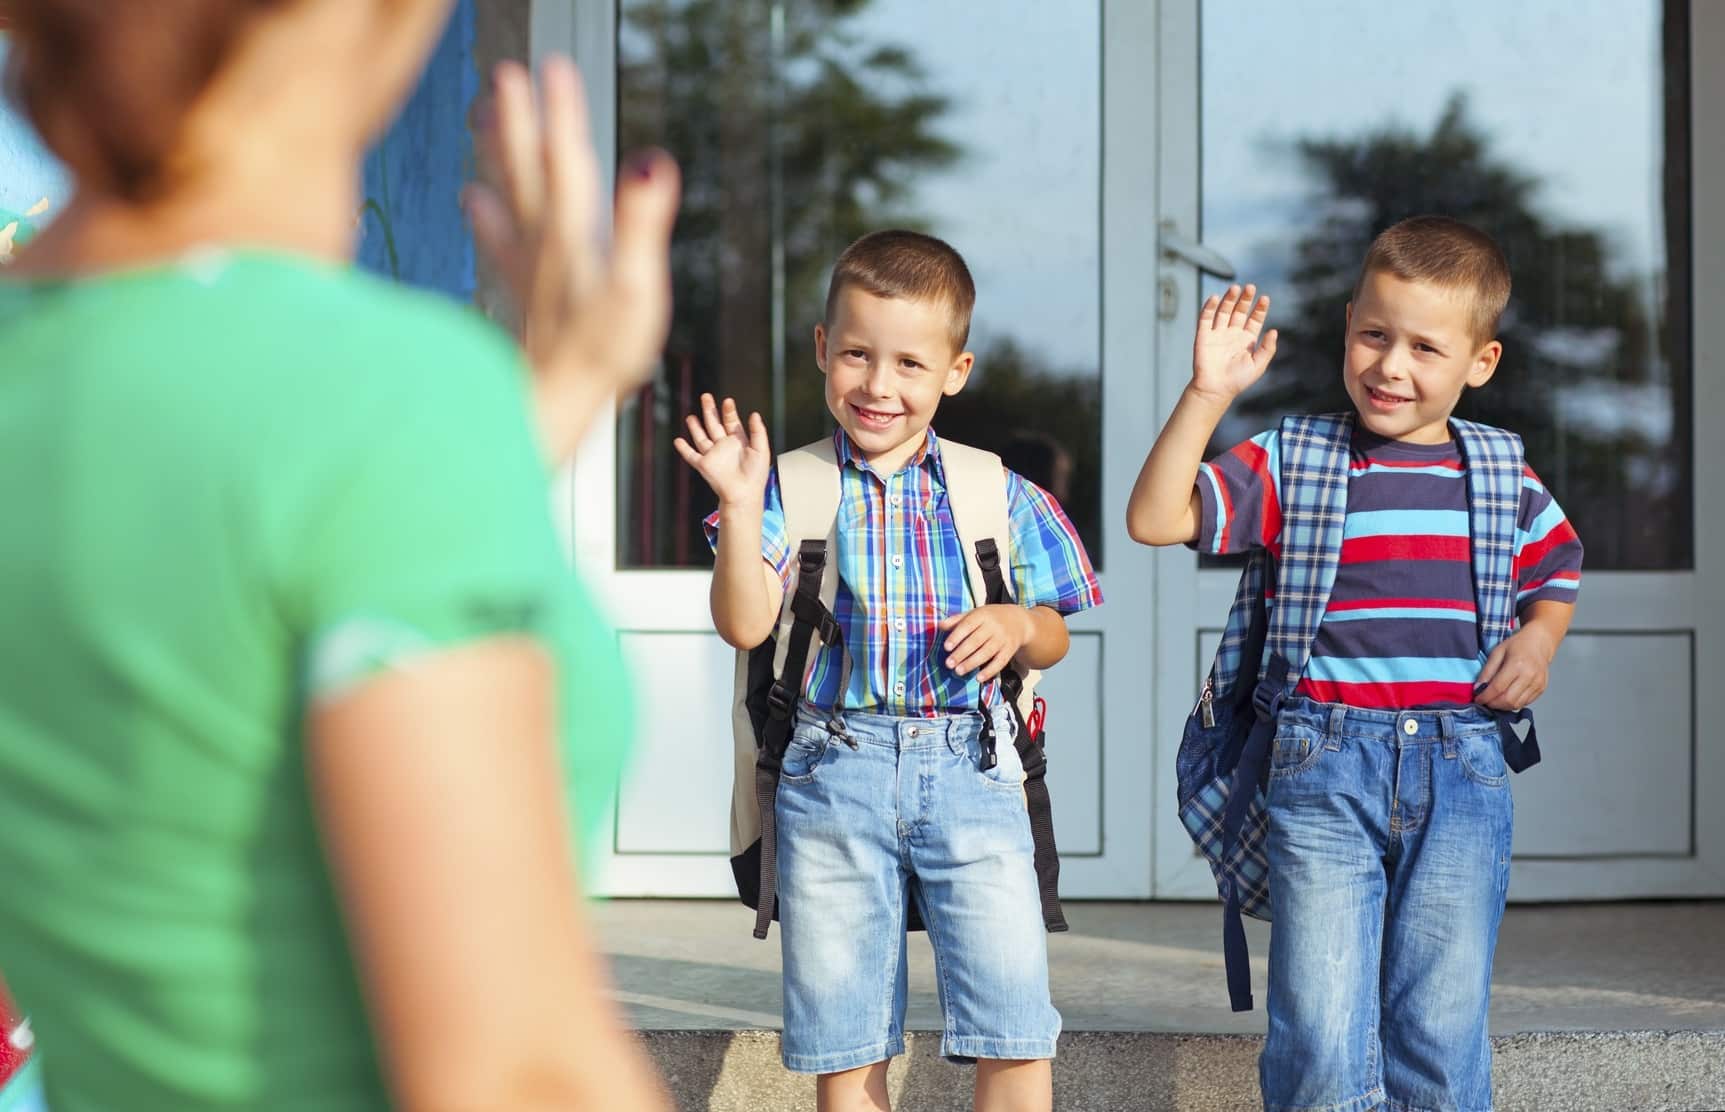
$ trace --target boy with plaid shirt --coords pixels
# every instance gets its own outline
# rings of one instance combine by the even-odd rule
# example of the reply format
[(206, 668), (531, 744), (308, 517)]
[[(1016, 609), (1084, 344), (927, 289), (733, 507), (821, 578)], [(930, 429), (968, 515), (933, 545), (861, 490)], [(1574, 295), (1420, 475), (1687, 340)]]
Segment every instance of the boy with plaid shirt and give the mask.
[[(965, 348), (975, 291), (967, 267), (950, 245), (916, 232), (890, 231), (865, 235), (836, 264), (814, 349), (825, 383), (839, 473), (836, 618), (852, 666), (847, 683), (839, 651), (823, 651), (810, 669), (782, 767), (775, 810), (784, 985), (783, 1063), (791, 1070), (816, 1074), (820, 1109), (887, 1109), (886, 1062), (903, 1051), (907, 902), (913, 892), (934, 949), (945, 1025), (942, 1054), (976, 1062), (977, 1109), (1050, 1109), (1051, 1065), (1061, 1021), (1049, 997), (1044, 923), (1014, 721), (995, 680), (1008, 665), (1043, 669), (1063, 659), (1070, 644), (1064, 616), (1102, 601), (1094, 572), (1074, 529), (1050, 494), (1005, 470), (1011, 604), (967, 605), (967, 566), (949, 501), (941, 443), (929, 426), (941, 399), (963, 389), (974, 359)], [(711, 598), (715, 627), (730, 645), (749, 650), (772, 635), (792, 572), (782, 499), (762, 419), (705, 396), (675, 448), (718, 493), (720, 508), (706, 523), (717, 556)], [(984, 759), (983, 714), (1001, 739), (992, 763)]]
[[(1543, 693), (1552, 659), (1573, 615), (1583, 549), (1562, 511), (1531, 469), (1523, 469), (1513, 563), (1519, 627), (1487, 655), (1481, 651), (1473, 572), (1467, 468), (1449, 421), (1464, 389), (1483, 386), (1496, 370), (1503, 346), (1493, 337), (1511, 288), (1507, 263), (1489, 236), (1451, 219), (1421, 216), (1396, 224), (1373, 241), (1350, 303), (1342, 378), (1355, 409), (1339, 565), (1305, 669), (1277, 718), (1266, 799), (1272, 929), (1268, 1037), (1259, 1068), (1264, 1106), (1275, 1110), (1484, 1110), (1492, 1106), (1487, 1015), (1492, 957), (1508, 884), (1513, 809), (1499, 728), (1488, 711), (1519, 711)], [(1270, 301), (1250, 286), (1208, 299), (1200, 313), (1192, 379), (1145, 463), (1128, 507), (1128, 533), (1144, 544), (1186, 543), (1216, 555), (1264, 547), (1279, 558), (1284, 542), (1279, 433), (1258, 435), (1205, 465), (1201, 454), (1233, 399), (1265, 373), (1276, 349), (1276, 331), (1262, 332)]]

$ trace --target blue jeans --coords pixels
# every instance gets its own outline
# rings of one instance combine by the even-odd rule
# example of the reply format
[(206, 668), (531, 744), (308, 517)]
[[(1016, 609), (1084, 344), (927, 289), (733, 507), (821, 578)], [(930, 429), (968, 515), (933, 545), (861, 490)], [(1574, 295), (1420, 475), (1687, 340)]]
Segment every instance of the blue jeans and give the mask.
[(777, 800), (778, 872), (784, 987), (783, 1064), (795, 1072), (831, 1074), (902, 1054), (907, 982), (906, 900), (914, 893), (933, 948), (944, 1027), (941, 1053), (956, 1060), (1052, 1058), (1061, 1023), (1049, 995), (1046, 942), (1023, 788), (1024, 771), (1012, 743), (1014, 721), (1004, 707), (995, 715), (998, 765), (982, 771), (979, 714), (907, 718), (847, 711), (841, 718), (844, 737), (828, 730), (824, 713), (802, 709), (787, 748)]
[(1491, 1056), (1487, 1022), (1492, 961), (1508, 885), (1512, 824), (1511, 791), (1496, 724), (1481, 710), (1375, 711), (1293, 700), (1278, 717), (1267, 798), (1272, 920), (1267, 1043), (1259, 1066), (1265, 1109), (1351, 1112), (1383, 1106), (1396, 1112), (1482, 1112), (1492, 1107)]

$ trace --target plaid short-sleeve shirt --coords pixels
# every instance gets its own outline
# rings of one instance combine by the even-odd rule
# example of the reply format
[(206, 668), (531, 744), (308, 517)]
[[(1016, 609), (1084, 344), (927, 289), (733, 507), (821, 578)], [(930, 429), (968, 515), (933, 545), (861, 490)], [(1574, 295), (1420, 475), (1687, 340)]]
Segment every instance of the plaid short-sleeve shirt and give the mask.
[[(838, 692), (840, 662), (836, 653), (819, 653), (803, 693), (818, 705), (905, 715), (925, 715), (984, 706), (991, 697), (972, 676), (958, 676), (946, 667), (939, 621), (972, 608), (963, 553), (947, 498), (938, 440), (931, 429), (923, 446), (897, 473), (885, 477), (874, 470), (840, 430), (833, 435), (841, 470), (835, 615), (844, 632), (853, 665), (847, 690)], [(1011, 581), (1017, 602), (1027, 607), (1045, 605), (1067, 615), (1102, 603), (1095, 571), (1072, 524), (1050, 494), (1009, 470), (1005, 473), (1011, 534), (1008, 545)], [(776, 469), (766, 487), (762, 555), (789, 585), (789, 552)], [(716, 548), (719, 524), (717, 512), (704, 522), (708, 543)]]

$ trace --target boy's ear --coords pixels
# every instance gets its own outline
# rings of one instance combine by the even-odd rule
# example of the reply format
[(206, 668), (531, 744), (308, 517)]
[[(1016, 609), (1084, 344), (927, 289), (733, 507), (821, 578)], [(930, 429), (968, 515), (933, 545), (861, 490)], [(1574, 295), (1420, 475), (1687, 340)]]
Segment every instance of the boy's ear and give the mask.
[(827, 373), (827, 338), (823, 323), (816, 323), (814, 331), (815, 349), (817, 365), (823, 375)]
[(942, 391), (945, 396), (954, 396), (962, 390), (967, 381), (974, 364), (974, 353), (967, 351), (959, 354), (949, 368)]
[(1468, 386), (1478, 388), (1490, 381), (1501, 358), (1503, 346), (1500, 341), (1493, 339), (1483, 346), (1475, 355), (1466, 380)]

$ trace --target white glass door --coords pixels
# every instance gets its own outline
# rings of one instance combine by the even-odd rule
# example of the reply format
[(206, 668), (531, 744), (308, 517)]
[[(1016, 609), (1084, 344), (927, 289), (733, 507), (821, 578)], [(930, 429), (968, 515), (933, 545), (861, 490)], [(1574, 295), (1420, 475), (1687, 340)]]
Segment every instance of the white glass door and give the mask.
[(826, 425), (811, 344), (830, 262), (852, 237), (873, 228), (911, 224), (951, 240), (968, 259), (980, 290), (972, 340), (978, 367), (964, 395), (946, 402), (935, 425), (945, 436), (996, 450), (1062, 499), (1100, 568), (1106, 606), (1074, 618), (1072, 654), (1048, 676), (1050, 778), (1066, 896), (1128, 898), (1150, 896), (1152, 747), (1146, 742), (1155, 656), (1149, 555), (1126, 539), (1118, 521), (1143, 449), (1143, 417), (1152, 405), (1155, 153), (1153, 10), (1143, 5), (1006, 0), (981, 19), (976, 6), (891, 0), (841, 6), (766, 0), (629, 0), (539, 5), (536, 46), (567, 37), (586, 73), (604, 157), (645, 141), (665, 145), (683, 162), (687, 195), (674, 249), (678, 308), (659, 375), (594, 435), (560, 492), (571, 547), (608, 605), (643, 687), (641, 737), (633, 774), (620, 791), (599, 888), (614, 895), (728, 896), (731, 653), (711, 631), (706, 603), (711, 561), (699, 527), (712, 498), (669, 448), (682, 416), (704, 389), (730, 394), (766, 415), (780, 450), (817, 438)]
[[(1464, 414), (1522, 432), (1532, 464), (1563, 504), (1588, 547), (1580, 609), (1538, 710), (1545, 763), (1514, 780), (1517, 814), (1512, 896), (1523, 900), (1725, 894), (1725, 733), (1725, 687), (1714, 679), (1725, 664), (1725, 488), (1713, 453), (1725, 401), (1720, 375), (1704, 371), (1725, 320), (1725, 158), (1719, 105), (1725, 86), (1712, 59), (1725, 43), (1725, 7), (1660, 0), (1387, 6), (1368, 0), (1241, 9), (1212, 0), (1166, 0), (1161, 22), (1161, 220), (1273, 296), (1281, 353), (1262, 385), (1244, 397), (1213, 447), (1220, 451), (1291, 411), (1346, 407), (1340, 387), (1342, 312), (1370, 236), (1399, 217), (1434, 210), (1477, 222), (1504, 242), (1515, 277), (1502, 368)], [(1157, 707), (1157, 800), (1171, 798), (1174, 747), (1231, 600), (1236, 574), (1176, 551), (1157, 563), (1161, 690)], [(1192, 322), (1202, 295), (1225, 284), (1183, 259), (1163, 258), (1164, 304), (1174, 307), (1158, 338), (1157, 409), (1165, 414), (1188, 378)], [(1210, 877), (1166, 807), (1157, 810), (1156, 893), (1166, 896), (1213, 895)]]

